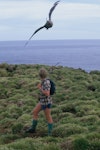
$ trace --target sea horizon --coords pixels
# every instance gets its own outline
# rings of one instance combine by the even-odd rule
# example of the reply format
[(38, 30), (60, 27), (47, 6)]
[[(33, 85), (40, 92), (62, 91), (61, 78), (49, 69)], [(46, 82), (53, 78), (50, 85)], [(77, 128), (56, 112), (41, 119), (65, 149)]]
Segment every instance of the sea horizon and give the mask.
[(57, 64), (57, 63), (61, 66), (71, 67), (76, 69), (80, 68), (88, 72), (95, 70), (100, 70), (100, 40), (98, 39), (62, 39), (60, 40), (35, 40), (29, 41), (28, 45), (25, 48), (24, 46), (26, 42), (26, 40), (8, 41), (0, 41), (0, 65), (1, 63), (16, 64), (39, 64), (48, 65), (52, 66)]

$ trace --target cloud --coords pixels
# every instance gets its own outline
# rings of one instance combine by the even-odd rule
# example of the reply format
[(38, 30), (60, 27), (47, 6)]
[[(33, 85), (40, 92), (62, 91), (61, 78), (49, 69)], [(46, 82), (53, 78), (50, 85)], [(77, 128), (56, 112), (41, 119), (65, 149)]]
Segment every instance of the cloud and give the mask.
[(19, 1), (15, 1), (9, 0), (11, 1), (2, 2), (0, 6), (0, 19), (7, 19), (20, 18), (22, 17), (23, 19), (23, 17), (27, 19), (41, 19), (39, 18), (44, 17), (48, 16), (48, 10), (49, 10), (51, 6), (50, 3), (42, 1), (24, 1), (23, 3), (23, 0)]
[[(15, 1), (9, 0), (11, 1), (6, 1), (6, 3), (3, 1), (0, 6), (0, 19), (18, 19), (22, 18), (22, 20), (24, 19), (29, 20), (33, 19), (34, 20), (38, 20), (44, 18), (48, 18), (49, 9), (51, 8), (52, 4), (52, 2), (48, 1), (36, 1), (28, 0), (30, 1), (23, 0), (19, 1)], [(60, 3), (57, 7), (52, 16), (54, 18), (58, 20), (70, 19), (81, 18), (96, 17), (100, 17), (100, 5), (92, 4), (73, 3), (61, 3), (60, 1)]]
[(89, 4), (73, 3), (62, 3), (56, 11), (56, 12), (58, 19), (60, 15), (60, 19), (69, 19), (84, 18), (82, 19), (86, 18), (93, 17), (91, 18), (96, 17), (100, 17), (100, 5), (93, 4)]
[[(29, 36), (36, 28), (45, 23), (46, 17), (48, 20), (48, 15), (49, 11), (52, 6), (54, 1), (50, 0), (5, 0), (1, 0), (0, 3), (0, 33), (3, 34), (5, 33), (6, 34), (5, 39), (7, 36), (7, 34), (12, 32), (13, 36), (11, 38), (15, 36), (16, 39), (15, 33), (16, 31), (16, 34), (21, 35), (26, 38), (26, 35)], [(44, 35), (44, 38), (47, 38), (47, 35), (52, 36), (53, 32), (55, 36), (61, 31), (62, 37), (66, 37), (69, 30), (70, 32), (70, 33), (80, 29), (81, 30), (83, 31), (83, 26), (85, 31), (89, 28), (93, 30), (94, 29), (95, 30), (96, 28), (99, 29), (100, 21), (97, 22), (97, 20), (100, 20), (100, 6), (99, 4), (87, 3), (75, 3), (73, 0), (73, 3), (67, 2), (63, 0), (64, 1), (61, 1), (54, 11), (52, 15), (52, 19), (54, 23), (54, 25), (52, 29), (49, 34), (44, 30), (40, 32), (38, 37), (38, 33), (37, 36), (38, 38), (43, 35)], [(80, 28), (80, 23), (81, 25), (82, 28)], [(74, 23), (74, 28), (73, 26)], [(86, 25), (86, 30), (85, 28)], [(94, 23), (95, 21), (95, 25)]]

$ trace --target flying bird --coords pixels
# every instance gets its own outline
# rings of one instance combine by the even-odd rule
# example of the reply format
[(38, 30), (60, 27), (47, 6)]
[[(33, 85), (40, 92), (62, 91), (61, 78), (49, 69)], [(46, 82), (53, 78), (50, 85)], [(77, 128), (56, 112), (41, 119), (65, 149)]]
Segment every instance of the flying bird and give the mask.
[(51, 9), (50, 8), (49, 15), (49, 20), (46, 21), (45, 25), (44, 25), (39, 28), (34, 32), (26, 43), (25, 46), (26, 46), (33, 36), (40, 30), (44, 28), (48, 29), (52, 27), (53, 26), (53, 22), (51, 20), (51, 16), (53, 11), (60, 1), (56, 1)]

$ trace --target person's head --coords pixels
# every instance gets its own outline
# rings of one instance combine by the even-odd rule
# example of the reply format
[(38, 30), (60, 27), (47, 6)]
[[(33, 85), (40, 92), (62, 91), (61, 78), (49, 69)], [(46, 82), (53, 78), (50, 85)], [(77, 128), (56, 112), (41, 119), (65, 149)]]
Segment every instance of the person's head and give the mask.
[(45, 79), (48, 75), (48, 73), (46, 69), (45, 68), (41, 68), (39, 71), (39, 75), (41, 79)]

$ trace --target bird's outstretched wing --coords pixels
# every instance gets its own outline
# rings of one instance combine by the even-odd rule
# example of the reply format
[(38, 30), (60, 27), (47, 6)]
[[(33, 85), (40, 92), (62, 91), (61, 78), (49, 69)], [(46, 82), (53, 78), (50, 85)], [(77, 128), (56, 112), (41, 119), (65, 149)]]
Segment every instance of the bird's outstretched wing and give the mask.
[(27, 42), (25, 43), (25, 47), (31, 39), (37, 32), (43, 28), (45, 27), (43, 26), (39, 28), (31, 35), (31, 36)]
[(53, 11), (60, 1), (56, 1), (58, 2), (55, 2), (53, 6), (50, 10), (49, 15), (49, 20), (51, 20), (51, 15)]

